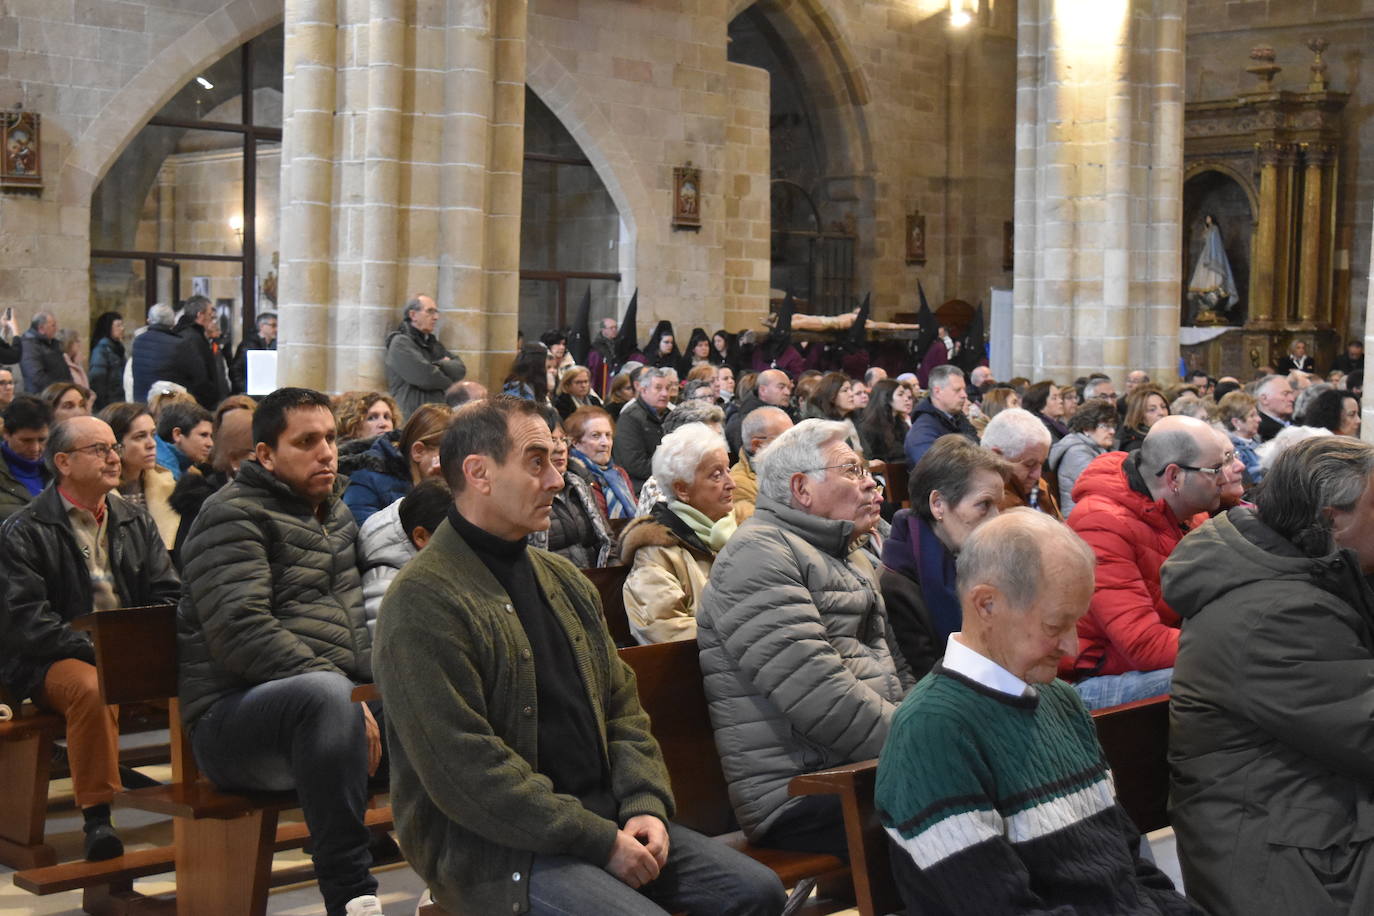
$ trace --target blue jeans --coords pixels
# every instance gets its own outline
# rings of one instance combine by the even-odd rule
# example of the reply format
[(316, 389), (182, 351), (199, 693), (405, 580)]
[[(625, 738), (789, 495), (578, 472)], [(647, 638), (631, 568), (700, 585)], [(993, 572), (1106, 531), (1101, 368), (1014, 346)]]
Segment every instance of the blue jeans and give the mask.
[(1086, 678), (1073, 685), (1090, 711), (1100, 709), (1166, 694), (1170, 692), (1173, 667), (1146, 672), (1134, 671), (1116, 675), (1108, 675)]
[(352, 682), (335, 672), (314, 672), (260, 684), (215, 702), (196, 723), (192, 740), (195, 761), (209, 780), (222, 790), (296, 791), (313, 841), (313, 859), (320, 888), (329, 916), (339, 916), (350, 899), (375, 892), (378, 884), (370, 873), (369, 832), (364, 825), (368, 789), (366, 732), (361, 708), (351, 700)]
[(728, 846), (682, 826), (669, 823), (669, 857), (658, 878), (636, 891), (603, 869), (576, 857), (535, 855), (528, 885), (531, 916), (665, 916), (673, 912), (685, 912), (692, 916), (777, 916), (786, 901), (783, 886), (774, 872)]

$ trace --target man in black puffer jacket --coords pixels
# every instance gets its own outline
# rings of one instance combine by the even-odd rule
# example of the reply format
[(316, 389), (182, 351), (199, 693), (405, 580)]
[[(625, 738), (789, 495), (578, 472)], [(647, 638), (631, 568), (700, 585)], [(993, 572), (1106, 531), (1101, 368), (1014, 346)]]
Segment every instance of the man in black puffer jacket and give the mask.
[(314, 843), (314, 862), (328, 914), (379, 913), (364, 821), (368, 779), (381, 764), (381, 735), (373, 711), (350, 700), (354, 684), (371, 681), (370, 643), (356, 558), (357, 525), (339, 496), (346, 482), (338, 475), (334, 420), (325, 394), (305, 389), (284, 387), (261, 400), (252, 420), (255, 457), (242, 463), (237, 478), (206, 501), (181, 552), (186, 586), (178, 612), (179, 688), (183, 719), (202, 770), (218, 787), (233, 790), (297, 790)]
[(0, 670), (0, 681), (16, 699), (29, 698), (64, 715), (75, 802), (83, 809), (86, 858), (94, 860), (120, 856), (124, 847), (110, 823), (110, 802), (122, 786), (118, 765), (118, 717), (100, 696), (90, 636), (69, 626), (74, 618), (98, 610), (174, 603), (181, 587), (154, 522), (146, 512), (110, 492), (119, 484), (121, 463), (110, 426), (93, 417), (75, 417), (55, 426), (48, 444), (48, 463), (58, 477), (0, 528)]
[(181, 340), (174, 331), (175, 313), (169, 305), (157, 303), (148, 311), (146, 328), (134, 337), (130, 349), (132, 366), (133, 386), (132, 395), (135, 402), (146, 403), (151, 386), (163, 378), (158, 373), (171, 362)]

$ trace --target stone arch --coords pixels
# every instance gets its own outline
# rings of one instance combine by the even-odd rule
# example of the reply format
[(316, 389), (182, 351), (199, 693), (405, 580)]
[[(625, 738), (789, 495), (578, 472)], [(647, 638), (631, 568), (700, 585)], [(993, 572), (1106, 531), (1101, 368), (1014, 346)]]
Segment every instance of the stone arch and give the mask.
[(639, 245), (659, 240), (651, 199), (630, 156), (603, 111), (570, 71), (532, 34), (527, 40), (527, 85), (559, 119), (580, 146), (619, 211), (621, 230), (619, 261), (621, 300), (625, 303), (636, 286), (636, 252)]
[(826, 136), (849, 141), (827, 150), (831, 154), (840, 154), (828, 170), (835, 174), (870, 175), (875, 169), (872, 143), (863, 109), (872, 97), (857, 56), (821, 0), (730, 0), (727, 22), (753, 6), (759, 9), (789, 48), (810, 50), (813, 54), (805, 70), (808, 90), (818, 102), (817, 113)]
[(1192, 163), (1187, 167), (1183, 176), (1184, 185), (1190, 180), (1206, 172), (1216, 172), (1225, 176), (1237, 184), (1245, 193), (1249, 203), (1251, 212), (1257, 220), (1260, 209), (1257, 188), (1252, 176), (1226, 162), (1218, 160), (1203, 160)]
[(158, 54), (106, 104), (91, 126), (74, 144), (63, 165), (64, 180), (60, 191), (62, 205), (87, 207), (97, 185), (133, 136), (198, 72), (284, 19), (284, 5), (265, 4), (254, 0), (229, 0)]

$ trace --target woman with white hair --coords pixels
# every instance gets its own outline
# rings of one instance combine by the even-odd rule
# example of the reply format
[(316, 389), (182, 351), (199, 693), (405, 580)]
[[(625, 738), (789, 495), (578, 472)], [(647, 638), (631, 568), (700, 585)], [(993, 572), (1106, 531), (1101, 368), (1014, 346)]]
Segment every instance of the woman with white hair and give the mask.
[(1000, 509), (1004, 511), (1019, 506), (1036, 509), (1058, 520), (1061, 516), (1055, 499), (1042, 475), (1051, 442), (1050, 432), (1034, 414), (1021, 408), (1008, 408), (998, 413), (989, 423), (982, 436), (982, 446), (999, 455), (1011, 464), (1013, 470), (1006, 482)]
[(632, 632), (641, 644), (696, 639), (696, 612), (716, 555), (736, 529), (732, 496), (735, 485), (731, 475), (726, 443), (719, 432), (702, 423), (690, 423), (665, 436), (652, 457), (653, 479), (669, 501), (654, 504), (647, 514), (632, 521), (621, 535), (620, 553), (623, 563), (633, 566), (623, 588), (626, 611)]

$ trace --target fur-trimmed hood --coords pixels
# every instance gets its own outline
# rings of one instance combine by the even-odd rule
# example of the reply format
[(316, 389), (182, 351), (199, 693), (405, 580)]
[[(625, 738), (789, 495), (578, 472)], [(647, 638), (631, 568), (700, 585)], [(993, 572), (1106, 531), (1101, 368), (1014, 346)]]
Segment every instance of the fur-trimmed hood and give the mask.
[(686, 524), (664, 503), (656, 503), (648, 515), (635, 518), (622, 531), (618, 547), (620, 562), (629, 565), (633, 565), (635, 553), (641, 548), (650, 546), (667, 547), (681, 547), (702, 559), (713, 560), (715, 555)]

